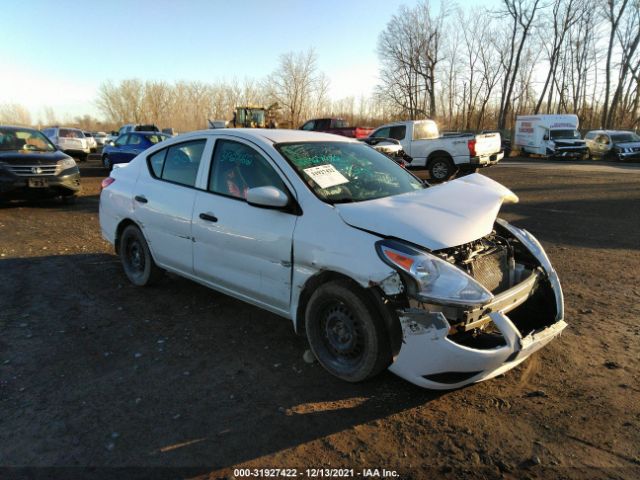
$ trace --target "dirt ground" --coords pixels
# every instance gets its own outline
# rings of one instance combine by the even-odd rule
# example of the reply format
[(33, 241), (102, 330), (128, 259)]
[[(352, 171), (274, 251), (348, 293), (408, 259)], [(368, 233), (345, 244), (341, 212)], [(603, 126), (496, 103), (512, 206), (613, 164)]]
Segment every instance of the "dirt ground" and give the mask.
[(306, 472), (306, 468), (354, 468), (353, 476), (365, 476), (373, 468), (392, 470), (402, 478), (640, 478), (640, 170), (600, 171), (560, 166), (542, 169), (535, 164), (504, 165), (483, 172), (516, 191), (522, 202), (502, 208), (504, 217), (538, 235), (558, 271), (565, 293), (568, 328), (562, 336), (514, 370), (491, 381), (447, 393), (422, 390), (386, 372), (370, 382), (353, 385), (338, 381), (316, 364), (304, 363), (305, 339), (296, 337), (288, 321), (183, 279), (169, 275), (158, 287), (143, 289), (129, 285), (110, 246), (101, 239), (98, 223), (99, 184), (105, 173), (94, 160), (82, 167), (83, 194), (75, 206), (56, 202), (14, 203), (0, 208), (0, 478), (233, 478), (235, 468), (297, 468), (299, 478), (331, 472)]

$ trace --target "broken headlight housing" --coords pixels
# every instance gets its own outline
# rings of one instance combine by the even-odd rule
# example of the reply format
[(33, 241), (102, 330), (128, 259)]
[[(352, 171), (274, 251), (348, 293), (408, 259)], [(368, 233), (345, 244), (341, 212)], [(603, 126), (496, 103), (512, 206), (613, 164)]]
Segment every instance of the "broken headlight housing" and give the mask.
[(440, 258), (398, 241), (390, 240), (383, 240), (376, 243), (376, 250), (381, 259), (409, 279), (407, 287), (408, 293), (420, 301), (444, 305), (465, 306), (475, 307), (484, 305), (492, 301), (494, 297), (487, 289), (462, 270)]

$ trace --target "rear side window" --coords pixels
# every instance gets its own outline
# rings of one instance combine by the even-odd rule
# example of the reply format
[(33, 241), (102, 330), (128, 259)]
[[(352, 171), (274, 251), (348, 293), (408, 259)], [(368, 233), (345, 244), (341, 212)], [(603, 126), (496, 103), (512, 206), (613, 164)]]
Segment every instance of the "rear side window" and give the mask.
[(167, 149), (163, 149), (150, 156), (148, 159), (149, 166), (154, 177), (161, 178), (164, 161)]
[(168, 138), (166, 135), (147, 135), (146, 137), (149, 142), (153, 144), (159, 143), (160, 142)]
[(206, 140), (202, 139), (183, 143), (175, 145), (154, 154), (148, 158), (149, 167), (154, 177), (171, 182), (191, 187), (195, 187), (196, 178)]
[(315, 126), (315, 122), (316, 121), (312, 120), (307, 122), (300, 128), (303, 130), (311, 131), (314, 130)]
[(288, 191), (281, 178), (262, 155), (252, 148), (244, 144), (228, 140), (217, 140), (207, 189), (212, 192), (245, 200), (247, 192), (250, 188), (265, 186), (273, 186), (284, 192)]

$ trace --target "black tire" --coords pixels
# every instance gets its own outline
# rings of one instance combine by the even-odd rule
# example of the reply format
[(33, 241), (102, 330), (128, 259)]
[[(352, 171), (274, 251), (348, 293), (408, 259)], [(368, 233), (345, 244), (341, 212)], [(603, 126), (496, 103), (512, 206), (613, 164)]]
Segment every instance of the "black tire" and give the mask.
[(155, 264), (143, 234), (137, 226), (130, 225), (125, 228), (120, 237), (119, 248), (119, 252), (124, 271), (127, 276), (132, 283), (137, 286), (145, 286), (154, 284), (162, 277), (163, 271)]
[(108, 157), (108, 155), (103, 155), (102, 160), (103, 167), (108, 171), (112, 171), (113, 167), (113, 165)]
[(363, 291), (347, 280), (338, 280), (321, 285), (311, 296), (305, 312), (305, 324), (307, 337), (312, 351), (322, 366), (333, 375), (348, 382), (360, 382), (377, 375), (391, 363), (391, 355), (388, 337), (379, 314)]
[(443, 156), (438, 156), (429, 161), (428, 169), (431, 179), (438, 182), (449, 180), (455, 173), (456, 169), (451, 159)]
[(62, 203), (66, 205), (71, 205), (76, 203), (77, 198), (78, 197), (74, 194), (70, 195), (63, 195), (61, 198)]

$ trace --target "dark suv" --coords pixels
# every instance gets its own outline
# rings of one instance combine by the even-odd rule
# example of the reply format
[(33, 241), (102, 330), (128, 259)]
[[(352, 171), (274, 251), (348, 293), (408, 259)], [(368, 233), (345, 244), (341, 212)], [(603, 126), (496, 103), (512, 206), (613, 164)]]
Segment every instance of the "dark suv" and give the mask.
[(61, 196), (64, 201), (73, 201), (80, 190), (80, 173), (75, 161), (69, 156), (56, 148), (50, 140), (41, 132), (30, 128), (10, 126), (0, 126), (0, 199), (37, 197), (41, 198)]

